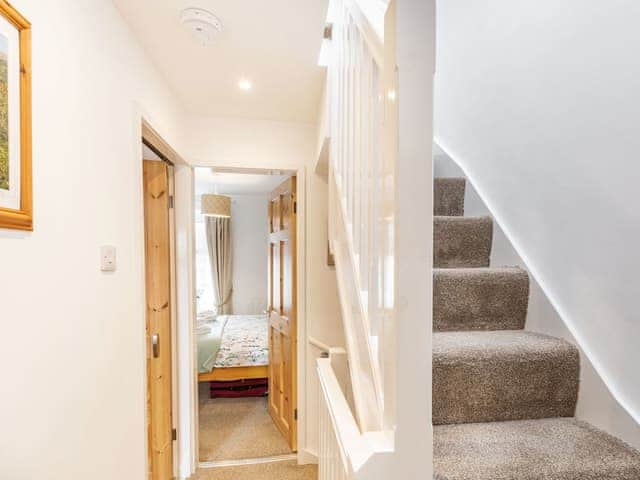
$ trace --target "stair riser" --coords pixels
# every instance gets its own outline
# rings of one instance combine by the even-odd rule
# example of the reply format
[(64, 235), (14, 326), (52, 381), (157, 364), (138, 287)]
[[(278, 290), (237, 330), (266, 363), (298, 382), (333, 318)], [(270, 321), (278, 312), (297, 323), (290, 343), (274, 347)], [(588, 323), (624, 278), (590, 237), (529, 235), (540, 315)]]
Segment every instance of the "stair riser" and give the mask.
[(503, 269), (434, 269), (433, 316), (433, 326), (435, 331), (496, 330), (517, 330), (524, 329), (527, 311), (529, 292), (529, 278), (526, 271), (516, 268)]
[(489, 217), (468, 218), (464, 217), (434, 217), (434, 268), (469, 268), (488, 267), (489, 263), (492, 243), (493, 225)]
[(434, 215), (443, 216), (460, 216), (464, 215), (465, 178), (436, 178), (434, 184)]
[(528, 358), (486, 358), (470, 360), (466, 358), (457, 359), (434, 354), (433, 365), (433, 421), (434, 425), (447, 424), (487, 422), (574, 416), (579, 384), (579, 361), (577, 351), (573, 350), (553, 355), (540, 356), (532, 355)]

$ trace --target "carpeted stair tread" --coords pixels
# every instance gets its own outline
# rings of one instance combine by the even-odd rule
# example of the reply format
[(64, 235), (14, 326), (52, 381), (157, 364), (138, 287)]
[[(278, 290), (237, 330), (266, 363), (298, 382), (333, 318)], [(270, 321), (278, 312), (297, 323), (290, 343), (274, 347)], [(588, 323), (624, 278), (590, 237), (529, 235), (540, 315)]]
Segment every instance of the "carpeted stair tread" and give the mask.
[(434, 426), (434, 468), (436, 480), (640, 480), (640, 453), (619, 440), (584, 423), (571, 418), (554, 418), (550, 419)]
[(463, 178), (436, 178), (434, 188), (433, 381), (434, 475), (435, 480), (640, 480), (640, 453), (613, 437), (573, 418), (578, 395), (580, 366), (578, 348), (561, 339), (524, 331), (529, 293), (529, 278), (527, 272), (519, 268), (489, 268), (493, 229), (491, 217), (464, 217), (465, 182)]
[(523, 331), (477, 331), (473, 332), (437, 332), (433, 334), (433, 424), (444, 424), (484, 422), (574, 416), (579, 383), (579, 356), (577, 348), (564, 340), (540, 334)]
[(441, 177), (435, 179), (434, 186), (434, 215), (445, 216), (464, 216), (465, 179), (460, 177)]
[(489, 216), (476, 217), (437, 216), (434, 219), (434, 268), (463, 268), (488, 267), (491, 251), (493, 228), (492, 220)]
[(529, 293), (529, 277), (526, 271), (517, 267), (495, 268), (434, 269), (433, 318), (433, 326), (436, 331), (491, 330), (516, 330), (524, 328), (527, 312)]

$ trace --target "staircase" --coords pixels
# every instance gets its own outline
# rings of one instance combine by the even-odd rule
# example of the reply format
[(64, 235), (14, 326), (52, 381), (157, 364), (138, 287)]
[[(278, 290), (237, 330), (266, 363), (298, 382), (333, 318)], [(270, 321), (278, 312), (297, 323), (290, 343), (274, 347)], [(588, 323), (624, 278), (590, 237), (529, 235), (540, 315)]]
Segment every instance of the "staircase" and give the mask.
[(433, 383), (434, 471), (436, 480), (640, 480), (640, 454), (619, 440), (573, 417), (578, 399), (580, 363), (578, 348), (564, 340), (524, 330), (529, 296), (529, 280), (527, 272), (517, 267), (490, 267), (493, 220), (488, 217), (464, 217), (465, 180), (461, 178), (437, 178), (434, 186)]

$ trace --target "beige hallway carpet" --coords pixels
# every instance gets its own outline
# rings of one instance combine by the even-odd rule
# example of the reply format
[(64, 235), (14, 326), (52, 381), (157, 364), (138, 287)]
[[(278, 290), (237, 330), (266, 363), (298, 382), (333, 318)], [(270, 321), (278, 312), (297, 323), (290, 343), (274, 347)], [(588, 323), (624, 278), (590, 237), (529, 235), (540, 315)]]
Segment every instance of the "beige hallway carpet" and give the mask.
[(199, 425), (200, 462), (211, 461), (246, 459), (286, 454), (291, 453), (286, 441), (274, 424), (267, 410), (267, 398), (226, 398), (210, 399), (201, 393), (200, 400)]
[(286, 461), (271, 463), (239, 466), (219, 468), (201, 469), (195, 475), (191, 477), (191, 480), (297, 480), (313, 480), (317, 479), (317, 465), (297, 465), (295, 461)]

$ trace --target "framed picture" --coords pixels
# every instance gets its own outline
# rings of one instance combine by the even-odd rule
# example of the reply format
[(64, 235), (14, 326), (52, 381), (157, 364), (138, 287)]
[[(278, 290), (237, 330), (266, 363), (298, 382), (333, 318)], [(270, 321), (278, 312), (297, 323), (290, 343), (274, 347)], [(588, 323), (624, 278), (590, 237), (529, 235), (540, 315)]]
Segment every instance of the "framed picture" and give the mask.
[(0, 228), (27, 230), (33, 230), (32, 193), (31, 136), (31, 25), (17, 10), (4, 0), (0, 0)]

